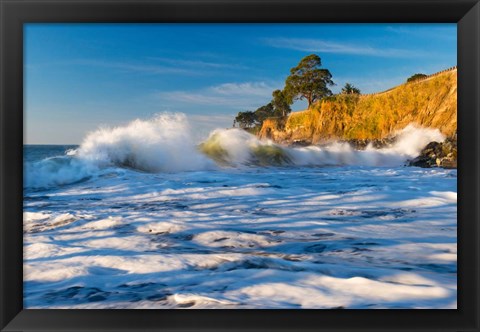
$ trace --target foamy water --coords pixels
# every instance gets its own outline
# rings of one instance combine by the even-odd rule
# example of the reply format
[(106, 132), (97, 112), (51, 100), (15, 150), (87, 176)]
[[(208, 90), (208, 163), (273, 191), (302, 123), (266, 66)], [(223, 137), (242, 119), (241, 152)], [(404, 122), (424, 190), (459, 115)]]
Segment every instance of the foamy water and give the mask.
[(26, 163), (25, 172), (24, 221), (24, 307), (29, 308), (449, 308), (456, 308), (456, 232), (457, 170), (425, 169), (403, 166), (406, 160), (415, 156), (430, 141), (443, 139), (438, 131), (410, 126), (400, 133), (395, 144), (385, 149), (356, 151), (347, 145), (336, 143), (323, 147), (287, 148), (261, 141), (241, 130), (218, 130), (200, 147), (190, 137), (187, 123), (182, 115), (164, 115), (149, 121), (138, 120), (123, 127), (99, 130), (88, 135), (82, 145), (62, 156)]
[(102, 128), (89, 134), (77, 149), (70, 150), (64, 155), (26, 163), (24, 180), (27, 188), (45, 188), (69, 184), (100, 175), (106, 169), (113, 167), (128, 168), (151, 173), (214, 170), (220, 167), (265, 166), (343, 166), (348, 165), (371, 166), (404, 166), (406, 161), (417, 156), (428, 143), (433, 141), (442, 142), (445, 138), (438, 129), (422, 128), (410, 125), (396, 134), (397, 141), (391, 146), (377, 150), (370, 145), (363, 151), (356, 150), (347, 143), (335, 142), (325, 146), (314, 146), (291, 148), (276, 144), (271, 141), (260, 141), (254, 136), (241, 129), (223, 129), (213, 131), (204, 142), (194, 142), (191, 135), (191, 129), (185, 116), (181, 114), (162, 114), (150, 120), (136, 120), (124, 126), (111, 128)]

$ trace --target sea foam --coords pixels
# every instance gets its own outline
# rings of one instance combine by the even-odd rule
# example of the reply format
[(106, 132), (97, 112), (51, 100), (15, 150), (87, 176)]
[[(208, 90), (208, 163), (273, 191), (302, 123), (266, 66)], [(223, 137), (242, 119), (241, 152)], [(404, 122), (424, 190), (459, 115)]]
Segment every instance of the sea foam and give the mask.
[(87, 135), (75, 155), (80, 159), (92, 162), (99, 166), (123, 166), (148, 172), (177, 171), (184, 171), (205, 169), (212, 166), (211, 161), (198, 152), (190, 134), (191, 130), (184, 114), (162, 114), (150, 120), (141, 120), (137, 119), (125, 126), (112, 128), (102, 128)]
[(377, 149), (370, 145), (364, 150), (357, 150), (348, 143), (342, 142), (334, 142), (324, 145), (313, 145), (305, 147), (287, 147), (276, 144), (269, 140), (261, 141), (254, 136), (241, 129), (227, 129), (213, 131), (210, 136), (201, 146), (202, 151), (215, 160), (233, 165), (243, 165), (247, 164), (262, 165), (282, 165), (311, 166), (330, 166), (350, 165), (373, 166), (401, 166), (409, 159), (416, 157), (427, 144), (433, 141), (442, 142), (445, 138), (438, 129), (424, 128), (411, 124), (395, 134), (396, 138), (395, 143), (388, 147)]
[(87, 180), (100, 174), (106, 169), (117, 168), (126, 168), (150, 173), (210, 170), (220, 167), (267, 166), (324, 166), (349, 165), (372, 166), (401, 166), (409, 159), (416, 157), (430, 141), (443, 141), (444, 137), (438, 129), (422, 128), (411, 124), (396, 134), (396, 142), (391, 146), (379, 149), (369, 146), (364, 150), (356, 150), (350, 144), (343, 142), (333, 142), (325, 145), (302, 147), (288, 147), (277, 144), (269, 140), (261, 140), (245, 131), (237, 128), (227, 129), (219, 129), (212, 131), (207, 139), (199, 144), (193, 140), (191, 128), (184, 114), (163, 113), (148, 120), (137, 119), (123, 126), (101, 128), (88, 134), (77, 150), (68, 150), (65, 155), (25, 164), (25, 186), (32, 188), (45, 188)]
[(45, 188), (78, 182), (99, 175), (103, 169), (113, 167), (130, 168), (138, 171), (151, 172), (170, 172), (200, 170), (215, 167), (214, 162), (203, 155), (197, 150), (196, 145), (190, 134), (191, 130), (185, 115), (164, 113), (149, 120), (143, 120), (137, 119), (123, 126), (113, 127), (104, 127), (90, 133), (86, 136), (78, 149), (67, 151), (65, 156), (49, 158), (33, 163), (27, 163), (25, 167), (24, 183), (26, 187), (37, 188)]

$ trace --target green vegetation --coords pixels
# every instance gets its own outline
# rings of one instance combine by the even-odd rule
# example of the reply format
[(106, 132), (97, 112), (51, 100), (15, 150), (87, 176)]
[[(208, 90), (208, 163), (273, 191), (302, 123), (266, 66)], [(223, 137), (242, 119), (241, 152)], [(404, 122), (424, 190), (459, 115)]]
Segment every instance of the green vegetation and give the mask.
[(426, 78), (427, 76), (426, 74), (418, 73), (417, 73), (413, 75), (407, 79), (407, 82), (412, 82), (417, 81), (421, 79)]
[(249, 111), (243, 112), (239, 112), (234, 120), (234, 128), (238, 124), (239, 127), (246, 130), (250, 132), (255, 131), (255, 129), (259, 129), (263, 123), (267, 118), (274, 117), (281, 112), (275, 109), (272, 103), (267, 103), (269, 104), (259, 107), (255, 112)]
[(251, 133), (257, 133), (262, 126), (264, 121), (269, 118), (277, 118), (286, 117), (291, 111), (290, 105), (288, 103), (284, 94), (281, 90), (275, 90), (272, 94), (273, 98), (271, 102), (265, 105), (260, 107), (254, 112), (250, 111), (243, 112), (239, 112), (234, 120), (234, 127), (238, 124), (239, 127), (248, 131)]
[(333, 86), (332, 76), (329, 70), (320, 68), (321, 66), (321, 60), (319, 56), (314, 54), (312, 54), (303, 58), (298, 65), (290, 70), (290, 76), (287, 77), (284, 90), (287, 97), (291, 104), (295, 99), (306, 99), (308, 103), (308, 110), (313, 103), (327, 96), (333, 95), (327, 86)]
[(342, 87), (341, 94), (361, 94), (360, 89), (357, 88), (351, 84), (347, 82), (343, 88)]
[(271, 104), (273, 105), (274, 111), (276, 116), (280, 117), (280, 116), (284, 117), (290, 114), (291, 110), (290, 105), (285, 94), (282, 90), (278, 90), (273, 91), (272, 96), (273, 98)]
[(256, 111), (251, 111), (239, 112), (233, 122), (233, 127), (239, 126), (241, 128), (253, 133), (259, 132), (265, 120), (272, 118), (280, 118), (279, 123), (284, 123), (285, 118), (292, 112), (290, 106), (296, 99), (307, 99), (309, 107), (315, 102), (333, 94), (327, 87), (334, 85), (330, 72), (326, 69), (321, 69), (321, 58), (317, 55), (313, 54), (303, 58), (297, 66), (291, 69), (290, 73), (285, 82), (285, 86), (283, 90), (276, 89), (272, 94), (272, 100), (267, 104), (258, 108)]
[(437, 128), (448, 137), (454, 136), (457, 128), (457, 70), (451, 70), (434, 76), (427, 80), (422, 80), (415, 84), (403, 84), (380, 94), (364, 95), (343, 93), (327, 97), (313, 104), (310, 110), (291, 113), (282, 126), (278, 126), (274, 118), (265, 122), (259, 134), (260, 138), (270, 138), (280, 142), (292, 142), (297, 140), (315, 143), (330, 139), (379, 139), (384, 138), (412, 123), (425, 127)]
[(248, 111), (244, 112), (239, 112), (237, 116), (234, 120), (233, 126), (235, 127), (238, 124), (239, 127), (245, 129), (253, 128), (254, 126), (258, 125), (258, 121), (257, 121), (255, 113), (251, 111)]
[(254, 112), (256, 121), (261, 124), (266, 119), (275, 115), (275, 110), (272, 103), (267, 103), (269, 104), (260, 107)]
[[(414, 82), (416, 84), (403, 84), (380, 93), (361, 96), (360, 89), (347, 82), (339, 94), (333, 95), (329, 88), (334, 84), (329, 70), (321, 68), (321, 60), (318, 55), (312, 54), (303, 58), (296, 67), (291, 68), (283, 89), (274, 91), (270, 102), (254, 111), (240, 112), (235, 119), (234, 124), (262, 138), (271, 138), (277, 141), (286, 142), (301, 141), (314, 143), (330, 139), (379, 139), (384, 138), (412, 123), (425, 127), (439, 128), (446, 136), (453, 136), (457, 127), (457, 82), (456, 69), (443, 72), (424, 80), (427, 75), (417, 73), (408, 78), (407, 83)], [(304, 111), (291, 113), (290, 105), (297, 99), (307, 99), (308, 109)]]

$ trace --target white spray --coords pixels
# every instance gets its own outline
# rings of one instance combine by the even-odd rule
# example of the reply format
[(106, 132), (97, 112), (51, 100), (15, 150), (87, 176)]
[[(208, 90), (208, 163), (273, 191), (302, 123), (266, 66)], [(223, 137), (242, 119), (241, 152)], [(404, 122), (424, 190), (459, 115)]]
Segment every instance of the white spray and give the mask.
[[(42, 188), (73, 183), (97, 175), (104, 169), (114, 167), (131, 168), (139, 171), (154, 172), (170, 172), (204, 170), (216, 168), (215, 162), (199, 151), (198, 144), (192, 140), (190, 127), (185, 114), (171, 114), (165, 113), (148, 120), (135, 120), (126, 125), (112, 128), (101, 128), (87, 135), (78, 149), (68, 152), (66, 156), (50, 158), (25, 166), (25, 187)], [(325, 146), (312, 146), (297, 148), (290, 148), (278, 145), (269, 140), (263, 141), (240, 129), (218, 130), (213, 131), (207, 140), (219, 146), (226, 153), (228, 162), (231, 166), (250, 165), (253, 154), (266, 153), (280, 154), (292, 165), (303, 166), (350, 165), (377, 166), (402, 166), (407, 159), (415, 158), (424, 146), (433, 141), (441, 142), (445, 139), (438, 129), (421, 128), (410, 125), (397, 134), (396, 143), (391, 147), (379, 149), (369, 146), (363, 151), (355, 150), (347, 143), (336, 142)]]
[(223, 150), (227, 151), (230, 163), (237, 165), (241, 165), (247, 163), (252, 151), (261, 147), (273, 146), (281, 149), (288, 159), (293, 165), (302, 166), (352, 165), (371, 166), (402, 166), (407, 160), (418, 156), (420, 152), (431, 141), (442, 142), (445, 138), (438, 129), (422, 128), (412, 125), (408, 125), (407, 127), (396, 133), (396, 141), (391, 147), (387, 147), (380, 149), (375, 149), (371, 144), (364, 150), (357, 150), (347, 143), (334, 142), (324, 146), (311, 146), (295, 148), (284, 147), (276, 144), (269, 140), (261, 141), (254, 136), (242, 130), (216, 130), (210, 135), (209, 139), (215, 139)]
[(200, 170), (213, 166), (212, 162), (203, 155), (199, 153), (190, 135), (191, 130), (184, 114), (167, 114), (157, 116), (150, 120), (136, 120), (123, 127), (109, 128), (102, 128), (88, 135), (87, 136), (76, 153), (77, 158), (91, 162), (101, 167), (110, 166), (125, 166), (149, 172), (163, 172)]

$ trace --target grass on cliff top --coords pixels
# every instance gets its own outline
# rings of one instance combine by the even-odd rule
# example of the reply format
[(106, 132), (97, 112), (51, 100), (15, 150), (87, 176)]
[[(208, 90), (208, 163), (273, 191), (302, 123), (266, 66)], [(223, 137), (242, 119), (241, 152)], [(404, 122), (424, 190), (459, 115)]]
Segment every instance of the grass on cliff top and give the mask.
[(447, 136), (453, 136), (457, 127), (457, 80), (456, 71), (451, 71), (433, 77), (425, 81), (404, 84), (386, 92), (374, 95), (336, 95), (324, 99), (313, 106), (311, 110), (292, 113), (287, 120), (285, 128), (303, 135), (311, 137), (315, 141), (327, 138), (358, 139), (376, 139), (388, 136), (397, 130), (401, 130), (411, 123), (416, 123), (420, 126), (438, 128)]

